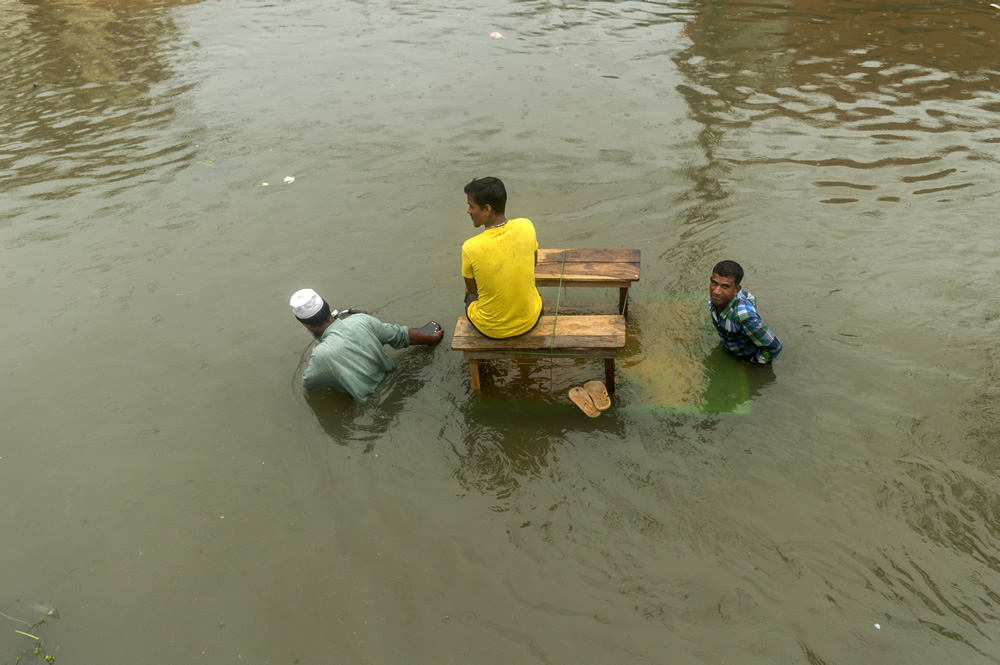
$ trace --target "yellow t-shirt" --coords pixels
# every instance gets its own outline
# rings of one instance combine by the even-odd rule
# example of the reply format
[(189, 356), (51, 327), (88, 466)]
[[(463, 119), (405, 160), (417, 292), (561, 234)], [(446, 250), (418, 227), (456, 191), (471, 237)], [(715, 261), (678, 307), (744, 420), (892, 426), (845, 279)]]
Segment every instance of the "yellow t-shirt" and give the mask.
[(485, 229), (478, 235), (466, 241), (462, 248), (462, 277), (475, 279), (478, 290), (478, 300), (471, 303), (467, 311), (470, 320), (481, 333), (494, 338), (506, 338), (525, 333), (533, 327), (541, 313), (542, 300), (535, 286), (534, 271), (534, 258), (538, 245), (534, 228), (530, 220), (523, 218), (516, 218), (495, 229)]

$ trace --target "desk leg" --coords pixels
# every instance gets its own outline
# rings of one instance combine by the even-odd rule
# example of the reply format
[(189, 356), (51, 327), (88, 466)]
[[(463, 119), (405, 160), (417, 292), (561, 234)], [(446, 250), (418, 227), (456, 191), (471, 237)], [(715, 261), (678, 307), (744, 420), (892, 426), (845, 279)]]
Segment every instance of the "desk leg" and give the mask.
[(605, 385), (610, 395), (615, 393), (615, 358), (607, 358), (604, 360), (605, 370)]
[(475, 360), (470, 360), (469, 364), (470, 368), (471, 382), (474, 392), (478, 394), (481, 390), (480, 379), (480, 370), (479, 363)]
[(620, 288), (619, 302), (618, 307), (618, 313), (623, 315), (627, 314), (628, 301), (628, 288)]

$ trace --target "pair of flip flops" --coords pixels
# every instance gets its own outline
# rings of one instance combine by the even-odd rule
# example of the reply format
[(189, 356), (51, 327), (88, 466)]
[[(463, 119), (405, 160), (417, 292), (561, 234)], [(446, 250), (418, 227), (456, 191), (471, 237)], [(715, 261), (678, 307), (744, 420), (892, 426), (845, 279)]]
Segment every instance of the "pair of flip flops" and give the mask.
[(611, 401), (605, 385), (599, 381), (589, 381), (580, 386), (575, 386), (569, 390), (569, 396), (572, 402), (580, 408), (588, 417), (595, 418), (611, 406)]

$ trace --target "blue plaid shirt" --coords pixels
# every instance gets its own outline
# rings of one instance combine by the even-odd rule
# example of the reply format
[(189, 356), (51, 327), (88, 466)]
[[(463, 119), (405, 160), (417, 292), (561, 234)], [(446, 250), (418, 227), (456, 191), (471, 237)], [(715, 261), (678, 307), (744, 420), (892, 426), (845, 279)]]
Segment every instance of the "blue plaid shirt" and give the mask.
[(720, 314), (709, 300), (709, 308), (713, 323), (721, 340), (722, 347), (729, 353), (747, 361), (762, 364), (770, 363), (778, 356), (782, 348), (781, 342), (765, 325), (756, 311), (754, 295), (742, 289)]

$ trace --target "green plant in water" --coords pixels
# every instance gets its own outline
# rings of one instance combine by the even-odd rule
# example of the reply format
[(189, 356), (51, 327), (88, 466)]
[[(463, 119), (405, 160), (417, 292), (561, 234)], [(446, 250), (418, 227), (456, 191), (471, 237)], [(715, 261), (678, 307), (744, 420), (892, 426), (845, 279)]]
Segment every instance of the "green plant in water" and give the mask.
[[(42, 619), (34, 624), (29, 624), (21, 619), (0, 612), (0, 616), (15, 622), (21, 623), (28, 627), (32, 630), (42, 625), (47, 625), (49, 618), (59, 618), (59, 612), (54, 608), (43, 605), (32, 606), (32, 609), (44, 611), (45, 614)], [(49, 664), (54, 663), (55, 656), (47, 653), (44, 646), (44, 642), (37, 636), (21, 630), (14, 630), (15, 633), (28, 637), (36, 642), (33, 652), (36, 656), (41, 655)], [(25, 658), (27, 651), (22, 649), (21, 654), (15, 657), (14, 665), (19, 665), (21, 661)]]
[[(38, 637), (29, 633), (19, 630), (15, 630), (16, 633), (23, 635), (35, 640), (36, 642), (33, 652), (34, 655), (42, 655), (49, 664), (54, 663), (55, 657), (51, 654), (46, 653), (44, 646), (44, 642)], [(21, 653), (15, 660), (15, 665), (18, 665), (26, 653), (23, 649)]]

